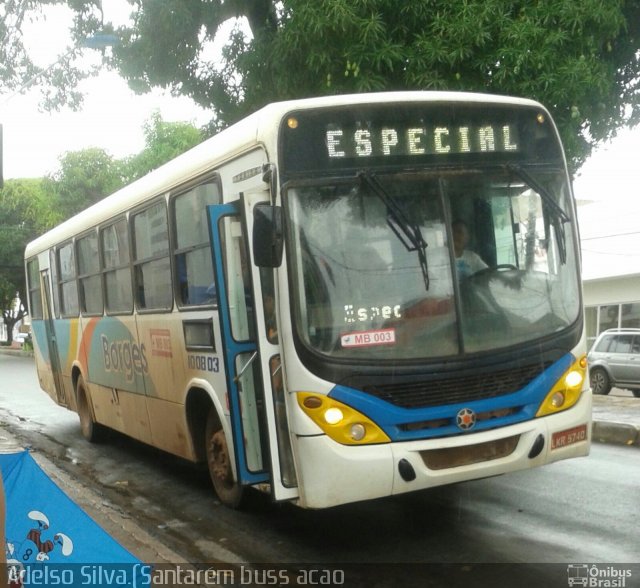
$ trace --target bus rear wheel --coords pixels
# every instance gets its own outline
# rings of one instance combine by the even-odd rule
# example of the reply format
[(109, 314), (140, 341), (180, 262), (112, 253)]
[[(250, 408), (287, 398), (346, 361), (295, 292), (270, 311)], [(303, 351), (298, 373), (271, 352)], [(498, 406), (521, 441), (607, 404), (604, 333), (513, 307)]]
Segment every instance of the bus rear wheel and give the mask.
[(104, 427), (96, 422), (93, 418), (88, 398), (87, 388), (82, 376), (79, 376), (76, 385), (76, 389), (77, 409), (80, 421), (82, 434), (87, 441), (94, 443), (103, 440), (105, 431)]
[(215, 409), (211, 408), (207, 421), (205, 441), (207, 462), (209, 472), (215, 492), (220, 500), (225, 506), (235, 509), (242, 507), (244, 495), (244, 488), (236, 482), (233, 473), (230, 454), (226, 438)]

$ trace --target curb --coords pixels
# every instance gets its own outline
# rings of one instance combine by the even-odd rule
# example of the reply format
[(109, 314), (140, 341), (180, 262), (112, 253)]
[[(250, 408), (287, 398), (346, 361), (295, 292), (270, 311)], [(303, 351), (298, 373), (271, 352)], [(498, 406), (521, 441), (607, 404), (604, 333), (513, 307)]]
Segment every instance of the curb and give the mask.
[(0, 346), (0, 353), (4, 355), (16, 356), (17, 357), (29, 357), (34, 358), (34, 351), (26, 351), (22, 349)]
[(627, 446), (640, 446), (640, 426), (625, 423), (610, 421), (594, 421), (592, 431), (592, 440), (596, 442), (626, 445)]
[[(175, 552), (163, 541), (154, 537), (140, 526), (126, 512), (103, 496), (98, 488), (91, 488), (77, 481), (69, 474), (60, 468), (42, 452), (36, 450), (29, 453), (41, 468), (60, 489), (95, 522), (116, 541), (133, 555), (145, 563), (155, 565), (190, 565), (182, 556)], [(0, 453), (14, 453), (25, 449), (10, 432), (0, 425)]]

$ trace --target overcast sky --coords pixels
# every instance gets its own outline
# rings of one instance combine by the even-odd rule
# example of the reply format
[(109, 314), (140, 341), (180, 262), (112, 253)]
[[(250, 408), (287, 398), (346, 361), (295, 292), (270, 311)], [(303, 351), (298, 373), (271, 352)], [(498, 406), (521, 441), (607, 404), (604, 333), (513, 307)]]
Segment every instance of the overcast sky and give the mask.
[[(58, 169), (58, 158), (66, 152), (94, 146), (104, 148), (113, 156), (119, 158), (139, 152), (143, 146), (142, 124), (158, 109), (165, 120), (178, 120), (200, 125), (211, 119), (211, 113), (199, 108), (188, 98), (176, 98), (159, 91), (140, 96), (134, 95), (116, 73), (104, 71), (96, 78), (84, 82), (82, 88), (86, 98), (81, 112), (72, 112), (67, 109), (52, 114), (38, 111), (39, 94), (37, 83), (25, 94), (9, 98), (0, 95), (0, 117), (4, 127), (4, 178), (41, 177)], [(614, 141), (601, 147), (585, 164), (575, 180), (574, 191), (579, 202), (585, 276), (594, 277), (606, 273), (640, 273), (640, 189), (638, 185), (638, 170), (640, 158), (640, 129), (622, 131)], [(55, 7), (47, 10), (47, 20), (32, 23), (26, 34), (32, 56), (41, 67), (47, 67), (66, 51), (69, 40), (68, 30), (71, 14), (65, 7)], [(125, 0), (103, 0), (105, 20), (120, 24), (127, 18), (129, 7)], [(90, 49), (84, 49), (83, 58), (97, 63), (98, 55)]]
[[(195, 106), (191, 99), (171, 97), (168, 93), (157, 90), (149, 94), (137, 96), (130, 91), (124, 81), (114, 72), (103, 71), (98, 77), (84, 81), (80, 88), (85, 96), (82, 112), (73, 112), (67, 109), (52, 113), (42, 112), (38, 106), (41, 99), (37, 81), (23, 94), (15, 96), (0, 96), (0, 114), (4, 129), (4, 174), (6, 178), (37, 177), (54, 172), (58, 167), (58, 159), (65, 152), (94, 146), (104, 148), (113, 156), (119, 158), (139, 152), (144, 144), (142, 126), (155, 110), (159, 111), (164, 119), (190, 122), (197, 125), (204, 124), (212, 115)], [(25, 30), (25, 43), (33, 60), (42, 68), (46, 68), (67, 52), (70, 41), (69, 28), (73, 15), (65, 6), (54, 6), (46, 9), (46, 18), (29, 23)], [(126, 0), (103, 0), (104, 20), (119, 25), (126, 21), (130, 8)], [(86, 48), (80, 53), (84, 63), (96, 65), (101, 61), (99, 51)]]

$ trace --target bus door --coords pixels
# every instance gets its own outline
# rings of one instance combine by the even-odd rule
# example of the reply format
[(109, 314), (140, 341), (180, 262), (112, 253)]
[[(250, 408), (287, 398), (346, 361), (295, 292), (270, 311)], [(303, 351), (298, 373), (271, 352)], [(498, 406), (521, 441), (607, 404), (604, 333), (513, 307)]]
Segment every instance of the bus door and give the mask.
[(53, 307), (51, 297), (49, 269), (41, 271), (41, 290), (44, 294), (43, 313), (49, 358), (51, 367), (57, 402), (64, 407), (68, 405), (62, 379), (59, 354), (54, 324)]
[(276, 347), (267, 341), (263, 307), (260, 274), (251, 262), (247, 237), (251, 228), (246, 222), (252, 218), (247, 210), (254, 201), (268, 201), (268, 193), (264, 192), (229, 204), (208, 206), (216, 284), (218, 289), (218, 303), (227, 381), (228, 398), (238, 483), (249, 485), (269, 482), (274, 500), (288, 500), (298, 496), (297, 488), (281, 476), (274, 404), (271, 394), (271, 368)]

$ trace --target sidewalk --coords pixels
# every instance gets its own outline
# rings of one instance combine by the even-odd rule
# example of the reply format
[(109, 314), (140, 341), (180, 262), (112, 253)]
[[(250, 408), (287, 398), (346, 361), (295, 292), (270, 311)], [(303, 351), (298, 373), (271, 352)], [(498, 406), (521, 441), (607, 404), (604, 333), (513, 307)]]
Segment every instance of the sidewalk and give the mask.
[[(31, 454), (35, 461), (50, 478), (60, 488), (97, 523), (110, 535), (132, 554), (143, 562), (163, 565), (170, 564), (180, 564), (189, 565), (187, 561), (175, 552), (168, 546), (151, 535), (140, 527), (122, 508), (108, 500), (95, 488), (87, 488), (74, 479), (51, 461), (41, 452), (35, 451)], [(15, 453), (23, 449), (18, 441), (0, 424), (0, 453)]]
[(593, 395), (593, 441), (619, 444), (640, 446), (640, 398), (613, 395), (603, 396)]

